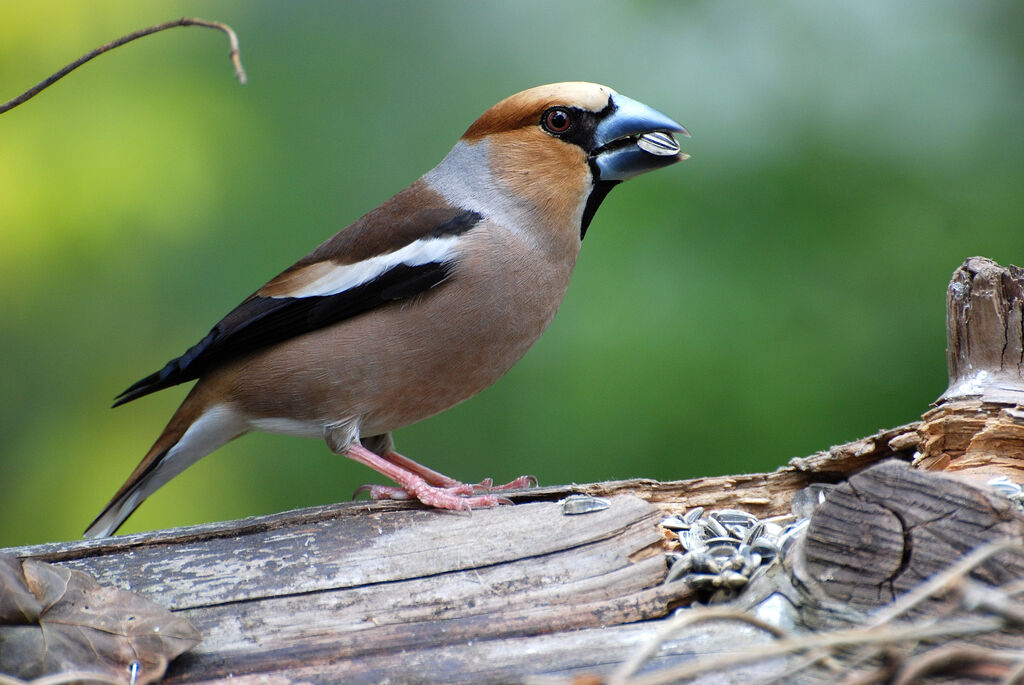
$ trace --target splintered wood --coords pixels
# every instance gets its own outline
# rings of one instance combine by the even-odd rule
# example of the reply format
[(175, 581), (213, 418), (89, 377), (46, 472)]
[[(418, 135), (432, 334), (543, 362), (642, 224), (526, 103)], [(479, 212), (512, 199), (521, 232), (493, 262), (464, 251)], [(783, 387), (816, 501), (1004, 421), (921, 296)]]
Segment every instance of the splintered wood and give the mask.
[(1024, 270), (1015, 266), (1003, 267), (988, 259), (976, 257), (967, 260), (954, 274), (947, 292), (947, 361), (949, 372), (949, 387), (932, 410), (924, 414), (921, 429), (921, 451), (914, 464), (924, 469), (959, 471), (982, 477), (1003, 475), (1019, 481), (1024, 479), (1024, 409), (1024, 304)]
[(920, 443), (919, 422), (880, 431), (873, 435), (833, 447), (806, 457), (792, 458), (788, 464), (772, 472), (703, 477), (676, 481), (658, 481), (651, 479), (635, 479), (563, 486), (545, 486), (518, 493), (515, 500), (550, 499), (578, 492), (598, 496), (633, 495), (655, 504), (668, 514), (678, 514), (692, 507), (741, 509), (762, 518), (789, 513), (793, 494), (813, 483), (836, 483), (863, 468), (885, 459), (892, 458), (910, 462)]

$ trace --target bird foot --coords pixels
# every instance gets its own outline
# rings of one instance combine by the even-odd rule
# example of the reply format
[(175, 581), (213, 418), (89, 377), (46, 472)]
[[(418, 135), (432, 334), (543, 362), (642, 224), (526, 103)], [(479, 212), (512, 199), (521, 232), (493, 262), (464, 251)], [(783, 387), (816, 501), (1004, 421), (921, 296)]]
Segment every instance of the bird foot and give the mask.
[[(453, 495), (459, 497), (465, 497), (475, 495), (487, 495), (494, 491), (502, 491), (535, 487), (538, 483), (537, 478), (531, 475), (524, 475), (504, 484), (495, 486), (492, 479), (487, 478), (476, 484), (455, 483), (451, 485), (439, 486), (432, 489), (442, 491), (447, 495)], [(406, 500), (415, 498), (410, 492), (400, 486), (390, 486), (375, 484), (363, 484), (353, 494), (353, 499), (366, 492), (372, 501), (391, 500)], [(511, 503), (505, 498), (498, 498), (503, 503)]]
[[(403, 500), (414, 499), (413, 495), (402, 487), (373, 484), (365, 484), (354, 490), (353, 499), (364, 493), (369, 493), (369, 499), (373, 501), (389, 500)], [(457, 496), (464, 496), (476, 494), (475, 485), (459, 484), (458, 486), (437, 488)]]
[(378, 455), (356, 442), (349, 445), (343, 454), (371, 468), (394, 481), (398, 486), (365, 485), (356, 490), (356, 495), (367, 491), (372, 499), (416, 499), (428, 506), (441, 509), (463, 511), (512, 503), (509, 499), (489, 494), (490, 489), (505, 490), (536, 482), (535, 478), (524, 476), (495, 489), (492, 481), (487, 479), (476, 485), (464, 484), (429, 469), (391, 450), (384, 456)]
[[(489, 508), (504, 504), (512, 504), (511, 500), (506, 498), (488, 494), (478, 495), (467, 495), (453, 494), (453, 490), (462, 490), (458, 485), (454, 488), (436, 487), (425, 483), (419, 484), (412, 484), (412, 495), (424, 504), (435, 508), (459, 511), (469, 511), (475, 508)], [(462, 487), (473, 487), (463, 485)]]
[(369, 494), (370, 500), (374, 501), (389, 500), (404, 500), (415, 499), (430, 507), (458, 511), (468, 511), (475, 508), (488, 508), (504, 504), (513, 504), (509, 499), (487, 494), (474, 496), (474, 485), (462, 484), (452, 487), (438, 487), (423, 483), (409, 483), (407, 487), (368, 484), (360, 487), (354, 493), (354, 498), (365, 492)]

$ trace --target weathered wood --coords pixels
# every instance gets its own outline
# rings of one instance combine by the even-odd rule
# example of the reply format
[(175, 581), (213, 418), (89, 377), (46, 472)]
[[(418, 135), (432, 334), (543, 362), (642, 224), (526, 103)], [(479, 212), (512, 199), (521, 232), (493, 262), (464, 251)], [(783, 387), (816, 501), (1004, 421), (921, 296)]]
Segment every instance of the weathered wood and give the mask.
[[(798, 573), (811, 595), (863, 612), (885, 605), (974, 550), (996, 539), (1024, 540), (1024, 518), (1009, 500), (987, 489), (952, 476), (915, 470), (891, 460), (857, 474), (831, 491), (815, 512), (802, 545)], [(1024, 555), (1005, 553), (982, 565), (973, 576), (995, 586), (1024, 577)], [(805, 619), (817, 628), (846, 623), (843, 618), (825, 613), (823, 621), (810, 614)]]
[[(333, 672), (331, 662), (374, 664), (367, 672), (379, 676), (381, 663), (400, 670), (409, 653), (461, 655), (472, 662), (470, 645), (531, 638), (542, 652), (543, 635), (650, 619), (689, 599), (691, 593), (679, 583), (663, 587), (662, 534), (655, 525), (662, 513), (697, 506), (752, 509), (762, 516), (785, 511), (794, 492), (812, 481), (838, 481), (853, 470), (887, 455), (909, 459), (916, 442), (915, 425), (883, 432), (791, 463), (775, 472), (662, 483), (645, 479), (533, 489), (512, 494), (517, 506), (475, 512), (470, 516), (423, 510), (411, 502), (347, 503), (243, 520), (112, 538), (14, 548), (11, 553), (48, 560), (91, 573), (104, 582), (149, 596), (189, 618), (204, 635), (204, 643), (172, 665), (171, 677), (179, 682), (300, 668), (317, 670), (319, 682)], [(551, 501), (575, 492), (612, 496), (613, 509), (595, 514), (565, 518)], [(533, 670), (520, 672), (547, 673), (560, 671), (553, 652)], [(453, 680), (454, 672), (432, 673), (431, 679)], [(657, 504), (653, 506), (623, 493), (634, 493)]]
[(201, 526), (162, 534), (120, 537), (99, 545), (94, 541), (18, 549), (19, 555), (41, 557), (91, 574), (102, 582), (150, 596), (192, 621), (204, 636), (203, 642), (171, 667), (172, 683), (319, 665), (327, 669), (337, 661), (389, 655), (397, 664), (406, 651), (631, 622), (664, 615), (675, 600), (689, 593), (684, 587), (660, 586), (667, 568), (661, 551), (660, 510), (639, 499), (621, 495), (606, 510), (579, 516), (564, 516), (558, 503), (538, 502), (478, 511), (470, 515), (356, 503), (249, 520), (237, 526)]
[(940, 400), (978, 399), (1006, 404), (1024, 403), (1024, 270), (1016, 266), (1003, 267), (991, 260), (981, 257), (967, 259), (954, 273), (947, 291), (947, 363), (949, 374), (949, 387)]
[(1024, 270), (1015, 266), (1003, 267), (988, 259), (976, 257), (968, 260), (954, 273), (947, 292), (947, 355), (949, 386), (934, 408), (924, 414), (920, 430), (921, 450), (914, 464), (924, 469), (958, 471), (981, 477), (1004, 475), (1017, 480), (1024, 479), (1024, 388)]
[(976, 400), (959, 400), (942, 403), (924, 414), (920, 429), (921, 451), (913, 463), (922, 469), (957, 471), (983, 478), (1005, 476), (1017, 481), (1024, 481), (1024, 407)]
[(541, 487), (517, 493), (512, 497), (517, 501), (560, 498), (575, 492), (598, 496), (633, 495), (655, 504), (668, 514), (677, 514), (689, 508), (700, 506), (706, 509), (727, 508), (743, 509), (761, 518), (789, 513), (792, 498), (795, 493), (813, 483), (835, 483), (864, 468), (885, 459), (894, 458), (909, 462), (919, 446), (918, 422), (890, 429), (804, 457), (792, 458), (787, 465), (768, 473), (761, 473), (703, 477), (676, 481), (658, 481), (651, 479), (636, 479), (564, 486)]
[[(887, 461), (858, 473), (832, 490), (813, 512), (806, 533), (786, 557), (784, 565), (755, 580), (735, 607), (749, 613), (759, 599), (781, 594), (799, 612), (796, 624), (779, 623), (790, 635), (760, 646), (748, 644), (722, 654), (700, 669), (699, 659), (662, 665), (657, 671), (629, 683), (671, 683), (694, 671), (720, 679), (707, 682), (733, 682), (729, 668), (738, 662), (779, 666), (772, 658), (786, 657), (785, 674), (751, 671), (747, 683), (845, 683), (920, 682), (912, 673), (932, 673), (935, 683), (978, 683), (1008, 677), (1024, 655), (1024, 603), (1014, 600), (1024, 575), (1024, 517), (1009, 500), (966, 478), (915, 470), (898, 461)], [(999, 539), (1004, 541), (1000, 551), (954, 574), (949, 572)], [(922, 594), (919, 601), (907, 602), (922, 586), (946, 576), (952, 580)], [(675, 640), (703, 632), (691, 626), (686, 633), (673, 634)], [(821, 660), (828, 655), (831, 667)]]
[[(311, 520), (303, 511), (297, 524), (283, 527), (276, 521), (264, 530), (255, 525), (242, 535), (227, 537), (200, 530), (188, 535), (186, 528), (174, 543), (174, 555), (166, 554), (166, 541), (144, 539), (118, 550), (107, 550), (101, 555), (68, 560), (68, 565), (85, 570), (102, 580), (128, 586), (143, 594), (159, 595), (166, 607), (181, 609), (266, 598), (280, 594), (312, 593), (329, 589), (352, 588), (513, 562), (528, 550), (534, 557), (595, 543), (612, 536), (637, 534), (636, 525), (647, 526), (647, 540), (638, 549), (658, 541), (653, 525), (658, 512), (638, 499), (630, 499), (630, 508), (621, 503), (614, 509), (620, 518), (611, 520), (606, 512), (580, 517), (562, 517), (555, 505), (539, 503), (472, 512), (472, 516), (418, 509), (362, 513), (358, 505), (324, 509), (321, 520)], [(557, 537), (543, 527), (557, 525)], [(342, 513), (343, 525), (331, 513)], [(67, 552), (74, 556), (74, 545)]]
[[(616, 496), (607, 511), (567, 518), (556, 503), (536, 502), (460, 515), (419, 509), (409, 504), (349, 503), (236, 522), (119, 538), (18, 549), (18, 554), (41, 557), (95, 574), (100, 580), (156, 598), (191, 620), (205, 637), (201, 645), (172, 664), (169, 682), (303, 682), (520, 682), (532, 674), (607, 674), (661, 627), (657, 618), (689, 597), (687, 590), (659, 584), (665, 573), (657, 525), (661, 510), (634, 497)], [(829, 604), (861, 609), (884, 603), (975, 544), (1006, 532), (1020, 535), (1021, 523), (1007, 500), (976, 496), (977, 488), (949, 477), (912, 471), (895, 462), (861, 473), (836, 489), (815, 515), (814, 537), (800, 582), (812, 591), (797, 596), (806, 622), (825, 627), (836, 617)], [(768, 636), (747, 626), (694, 626), (674, 637), (645, 668), (651, 672), (688, 662), (702, 653), (722, 653), (767, 641)], [(913, 447), (913, 431), (896, 430), (796, 462), (759, 481), (811, 479), (816, 471), (834, 475), (838, 466)], [(800, 659), (790, 654), (729, 672), (744, 682), (766, 682)], [(575, 488), (604, 492), (643, 484), (634, 481)], [(1016, 562), (1001, 560), (1007, 572), (1017, 572)], [(705, 682), (723, 682), (719, 672)], [(813, 683), (813, 669), (801, 678)]]
[[(302, 664), (279, 669), (270, 674), (236, 674), (230, 678), (194, 681), (198, 683), (221, 683), (235, 685), (284, 685), (289, 684), (346, 685), (350, 683), (466, 683), (479, 684), (552, 683), (567, 685), (571, 682), (602, 682), (594, 676), (610, 673), (642, 645), (653, 638), (661, 624), (657, 620), (638, 623), (567, 631), (541, 635), (461, 642), (453, 641), (435, 646), (402, 651), (399, 659), (390, 653), (367, 654), (337, 662), (332, 668), (321, 664)], [(771, 635), (746, 625), (732, 622), (711, 624), (683, 632), (666, 642), (640, 673), (650, 673), (703, 656), (711, 656), (769, 642)], [(775, 659), (731, 671), (727, 680), (718, 672), (692, 682), (699, 685), (744, 684), (766, 682), (782, 673), (787, 663), (786, 659)]]

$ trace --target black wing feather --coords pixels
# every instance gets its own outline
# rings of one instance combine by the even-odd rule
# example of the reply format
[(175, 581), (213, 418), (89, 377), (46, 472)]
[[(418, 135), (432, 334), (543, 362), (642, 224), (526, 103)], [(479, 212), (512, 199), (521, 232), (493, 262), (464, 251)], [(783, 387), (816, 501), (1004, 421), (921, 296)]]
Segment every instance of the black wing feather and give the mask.
[(408, 298), (435, 287), (448, 277), (453, 267), (450, 263), (431, 262), (414, 266), (399, 264), (366, 283), (334, 295), (293, 298), (250, 297), (226, 316), (198, 343), (156, 372), (138, 381), (115, 398), (115, 407), (159, 390), (195, 379), (216, 366), (235, 358), (358, 315), (392, 301)]

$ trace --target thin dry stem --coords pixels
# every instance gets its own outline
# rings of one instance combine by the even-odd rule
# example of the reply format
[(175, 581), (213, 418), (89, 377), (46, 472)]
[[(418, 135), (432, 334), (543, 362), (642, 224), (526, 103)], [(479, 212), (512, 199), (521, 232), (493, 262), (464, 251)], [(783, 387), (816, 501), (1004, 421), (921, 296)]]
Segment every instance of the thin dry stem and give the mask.
[(0, 674), (0, 685), (123, 685), (123, 681), (105, 674), (79, 671), (68, 671), (62, 673), (45, 676), (29, 681), (24, 680), (11, 676)]
[(1008, 671), (999, 685), (1021, 685), (1024, 681), (1024, 660), (1020, 660), (1015, 663)]
[(188, 17), (146, 28), (124, 36), (97, 48), (71, 63), (20, 95), (0, 105), (0, 114), (5, 112), (27, 101), (75, 69), (102, 54), (127, 43), (151, 34), (179, 26), (198, 26), (216, 29), (225, 33), (228, 37), (230, 45), (230, 55), (238, 81), (244, 85), (247, 81), (247, 76), (241, 63), (237, 35), (231, 27), (223, 23)]
[(712, 671), (721, 671), (745, 665), (814, 649), (830, 649), (863, 645), (898, 645), (907, 640), (922, 640), (945, 639), (998, 631), (1004, 625), (1001, 619), (990, 618), (972, 621), (963, 621), (956, 626), (946, 625), (922, 627), (915, 625), (881, 630), (877, 629), (860, 628), (792, 638), (747, 648), (743, 653), (712, 656), (696, 660), (671, 668), (631, 679), (628, 685), (665, 685), (678, 682)]
[(997, 662), (1019, 664), (1022, 655), (1019, 651), (995, 650), (973, 645), (948, 645), (931, 650), (912, 659), (901, 668), (893, 681), (893, 685), (910, 685), (928, 675), (941, 674), (951, 668), (961, 667), (976, 664), (986, 664)]
[(705, 609), (693, 609), (682, 611), (664, 624), (653, 637), (638, 650), (608, 678), (608, 685), (620, 685), (626, 682), (639, 668), (643, 663), (653, 656), (668, 638), (683, 627), (698, 623), (715, 620), (720, 621), (731, 620), (743, 622), (768, 632), (778, 638), (790, 636), (787, 631), (753, 616), (731, 608), (717, 607)]

